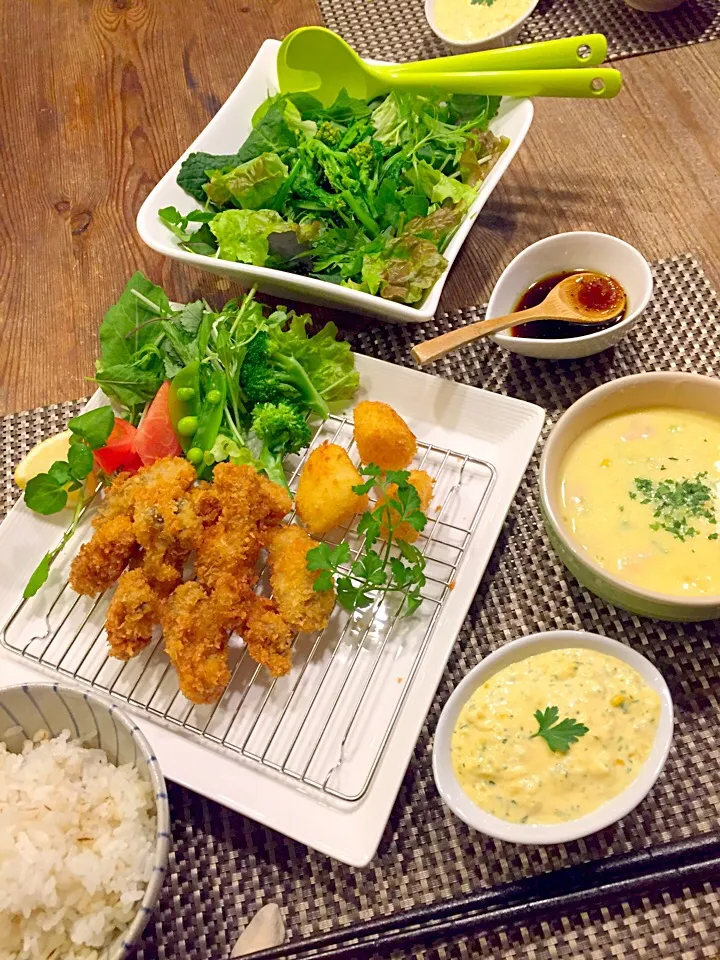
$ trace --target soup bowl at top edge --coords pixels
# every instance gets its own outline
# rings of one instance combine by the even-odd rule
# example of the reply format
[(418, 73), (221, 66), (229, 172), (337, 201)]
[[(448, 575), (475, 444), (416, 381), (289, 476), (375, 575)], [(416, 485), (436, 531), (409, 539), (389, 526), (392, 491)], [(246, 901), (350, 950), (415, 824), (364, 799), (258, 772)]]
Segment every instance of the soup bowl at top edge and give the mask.
[[(582, 631), (556, 630), (531, 635), (505, 643), (470, 670), (445, 703), (434, 736), (432, 761), (434, 778), (443, 802), (465, 823), (486, 835), (516, 844), (545, 845), (570, 842), (604, 829), (628, 814), (646, 797), (662, 772), (672, 743), (673, 725), (673, 706), (671, 696), (663, 677), (650, 661), (627, 645), (607, 637)], [(650, 752), (634, 779), (619, 793), (590, 812), (576, 819), (554, 824), (526, 824), (512, 822), (493, 815), (480, 807), (466, 794), (453, 769), (451, 746), (453, 733), (463, 707), (479, 687), (497, 673), (513, 664), (536, 655), (566, 648), (586, 648), (622, 661), (634, 669), (642, 679), (659, 696), (660, 709), (657, 728)]]
[(437, 26), (436, 9), (441, 0), (425, 0), (425, 15), (431, 29), (453, 52), (459, 54), (476, 51), (510, 46), (518, 36), (525, 22), (534, 11), (538, 4), (539, 0), (528, 0), (523, 11), (520, 15), (501, 29), (489, 35), (466, 41), (450, 38)]
[(578, 231), (554, 235), (538, 241), (525, 249), (510, 262), (501, 275), (491, 295), (486, 312), (486, 320), (514, 312), (523, 294), (538, 280), (564, 271), (581, 270), (598, 271), (616, 279), (624, 288), (627, 298), (626, 314), (621, 321), (596, 332), (570, 338), (550, 339), (515, 337), (508, 330), (495, 334), (491, 338), (505, 349), (522, 355), (555, 360), (580, 358), (596, 354), (618, 343), (633, 327), (649, 303), (653, 290), (652, 272), (646, 260), (633, 246), (618, 238), (607, 234), (585, 231)]
[[(153, 860), (153, 871), (133, 919), (126, 929), (97, 951), (103, 960), (124, 960), (133, 951), (159, 898), (167, 868), (170, 831), (170, 815), (166, 784), (153, 750), (135, 721), (115, 705), (95, 695), (70, 686), (39, 682), (0, 688), (0, 741), (7, 737), (9, 750), (14, 753), (22, 744), (22, 739), (30, 739), (41, 731), (47, 731), (53, 738), (68, 730), (72, 737), (89, 741), (89, 746), (102, 748), (113, 765), (132, 764), (151, 786), (155, 799), (156, 839)], [(13, 745), (9, 731), (16, 735), (18, 742)]]
[(609, 417), (642, 408), (675, 407), (709, 413), (720, 411), (720, 380), (692, 373), (656, 372), (633, 375), (612, 381), (591, 391), (571, 406), (560, 418), (550, 433), (541, 457), (539, 479), (541, 511), (549, 539), (563, 563), (580, 584), (602, 599), (629, 612), (657, 619), (685, 622), (713, 619), (720, 616), (720, 595), (684, 596), (658, 592), (629, 583), (602, 567), (570, 537), (562, 519), (561, 484), (564, 458), (574, 442), (592, 426)]

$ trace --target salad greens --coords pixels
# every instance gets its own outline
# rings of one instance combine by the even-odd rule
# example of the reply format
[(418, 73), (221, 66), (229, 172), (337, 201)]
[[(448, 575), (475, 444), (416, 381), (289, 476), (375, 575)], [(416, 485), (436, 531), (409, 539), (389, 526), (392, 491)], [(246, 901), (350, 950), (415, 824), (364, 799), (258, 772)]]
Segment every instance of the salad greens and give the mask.
[[(93, 451), (105, 445), (114, 427), (115, 418), (111, 407), (107, 405), (87, 412), (69, 421), (68, 426), (72, 434), (66, 461), (55, 461), (46, 473), (41, 473), (28, 480), (24, 495), (25, 503), (33, 510), (44, 515), (54, 514), (62, 510), (67, 504), (69, 493), (81, 491), (94, 466)], [(52, 562), (74, 535), (84, 509), (95, 496), (95, 488), (84, 495), (78, 494), (71, 521), (59, 543), (43, 557), (31, 576), (22, 595), (27, 599), (35, 595), (48, 578)]]
[[(167, 411), (167, 430), (175, 434), (187, 459), (195, 465), (200, 477), (210, 477), (214, 464), (226, 460), (251, 466), (287, 488), (283, 462), (286, 455), (299, 452), (312, 441), (309, 418), (326, 416), (345, 407), (359, 387), (359, 378), (349, 344), (337, 340), (337, 327), (331, 323), (309, 336), (310, 315), (298, 315), (281, 306), (271, 311), (255, 299), (253, 290), (215, 312), (202, 300), (180, 307), (172, 306), (165, 292), (138, 272), (129, 280), (118, 302), (107, 311), (99, 331), (101, 353), (94, 378), (130, 424), (136, 424), (152, 402), (162, 398)], [(59, 544), (42, 559), (25, 588), (24, 597), (32, 597), (47, 580), (53, 561), (74, 535), (84, 510), (109, 478), (95, 452), (106, 447), (116, 425), (115, 410), (107, 405), (80, 415), (68, 423), (72, 435), (66, 461), (55, 461), (48, 471), (28, 480), (23, 499), (32, 510), (48, 516), (66, 507), (69, 494), (82, 490), (89, 475), (95, 471), (97, 487), (78, 496), (70, 523)]]
[(183, 163), (176, 182), (204, 208), (184, 215), (173, 206), (160, 209), (159, 217), (186, 250), (222, 259), (293, 271), (408, 304), (419, 304), (447, 267), (443, 251), (474, 200), (479, 187), (509, 142), (492, 134), (488, 128), (499, 107), (498, 97), (454, 95), (442, 99), (397, 92), (368, 102), (350, 97), (344, 89), (329, 108), (308, 93), (280, 94), (269, 98), (256, 112), (251, 133), (235, 155), (191, 154)]
[(187, 458), (198, 467), (199, 476), (209, 476), (214, 464), (223, 460), (250, 464), (286, 485), (282, 462), (285, 455), (298, 452), (310, 443), (309, 417), (323, 417), (346, 406), (360, 383), (349, 344), (337, 340), (337, 327), (330, 322), (314, 335), (309, 335), (310, 314), (298, 315), (280, 305), (271, 311), (254, 298), (254, 290), (214, 312), (203, 300), (174, 308), (162, 290), (137, 272), (129, 281), (118, 303), (107, 312), (100, 329), (101, 356), (97, 363), (96, 379), (107, 395), (122, 406), (125, 418), (134, 423), (165, 380), (171, 380), (169, 399), (171, 421)]

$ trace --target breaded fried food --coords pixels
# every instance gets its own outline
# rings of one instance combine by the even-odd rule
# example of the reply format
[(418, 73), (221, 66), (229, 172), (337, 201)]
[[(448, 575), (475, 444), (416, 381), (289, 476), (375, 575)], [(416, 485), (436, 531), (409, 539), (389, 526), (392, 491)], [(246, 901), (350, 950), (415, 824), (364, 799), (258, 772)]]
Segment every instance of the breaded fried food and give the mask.
[(225, 610), (215, 602), (212, 595), (197, 581), (189, 581), (180, 585), (161, 607), (161, 620), (166, 651), (177, 673), (181, 692), (189, 700), (198, 704), (214, 703), (220, 698), (230, 679), (228, 656), (229, 627), (226, 621)]
[(314, 583), (320, 573), (307, 570), (307, 553), (318, 544), (297, 525), (285, 525), (273, 532), (267, 540), (270, 583), (279, 612), (285, 621), (296, 631), (310, 632), (323, 629), (327, 624), (335, 604), (336, 596), (334, 590), (314, 591)]
[(265, 667), (276, 677), (282, 676), (289, 672), (292, 665), (292, 645), (294, 631), (281, 615), (274, 600), (254, 594), (243, 605), (241, 622), (238, 626), (238, 632), (247, 646), (251, 656), (256, 662)]
[(199, 581), (211, 589), (223, 577), (241, 581), (246, 580), (250, 571), (254, 571), (261, 550), (263, 530), (278, 523), (291, 510), (291, 501), (287, 491), (260, 475), (251, 466), (220, 463), (215, 467), (213, 488), (205, 494), (205, 506), (210, 509), (211, 500), (215, 500), (220, 510), (216, 522), (207, 527), (203, 526), (196, 543), (196, 573)]
[(354, 408), (354, 438), (361, 459), (364, 464), (375, 463), (384, 470), (405, 469), (412, 461), (417, 451), (417, 442), (415, 436), (405, 422), (392, 407), (380, 401), (363, 401)]
[[(411, 470), (407, 481), (417, 490), (420, 500), (420, 509), (426, 515), (432, 499), (435, 480), (425, 470)], [(391, 507), (391, 520), (393, 524), (393, 537), (411, 543), (415, 542), (421, 533), (405, 520), (395, 526), (398, 516), (397, 511)], [(381, 507), (386, 501), (394, 499), (397, 493), (397, 485), (391, 484), (387, 487), (386, 496), (379, 499), (376, 507)], [(386, 538), (388, 533), (387, 525), (381, 524), (381, 537)]]
[(69, 580), (71, 586), (80, 595), (95, 596), (109, 588), (118, 579), (136, 551), (137, 544), (131, 519), (127, 516), (120, 514), (110, 518), (98, 526), (91, 540), (82, 546), (72, 562)]
[(139, 503), (149, 505), (179, 500), (193, 485), (196, 479), (196, 471), (188, 461), (181, 457), (173, 457), (160, 460), (149, 466), (141, 468), (136, 474), (121, 473), (114, 480), (106, 492), (104, 501), (93, 523), (96, 528), (100, 527), (105, 521), (119, 514), (133, 516), (135, 507)]
[(352, 488), (363, 481), (346, 450), (339, 446), (326, 441), (311, 452), (301, 474), (295, 500), (295, 506), (298, 515), (311, 534), (321, 536), (335, 527), (349, 523), (353, 516), (366, 510), (368, 503), (368, 495), (357, 495)]
[(127, 660), (139, 654), (151, 641), (154, 624), (159, 621), (159, 598), (150, 585), (141, 567), (137, 567), (122, 573), (107, 612), (106, 627), (110, 655), (121, 660)]
[[(186, 530), (188, 524), (199, 524), (191, 507), (188, 493), (196, 478), (194, 467), (182, 458), (165, 458), (133, 475), (120, 474), (108, 489), (102, 506), (93, 522), (95, 533), (89, 542), (82, 546), (71, 567), (70, 582), (75, 592), (93, 596), (109, 588), (119, 577), (140, 546), (143, 550), (143, 563), (151, 583), (170, 592), (180, 581), (177, 571), (185, 563), (179, 556), (183, 549), (188, 556), (196, 535), (193, 528)], [(166, 555), (169, 551), (171, 555), (166, 566)]]

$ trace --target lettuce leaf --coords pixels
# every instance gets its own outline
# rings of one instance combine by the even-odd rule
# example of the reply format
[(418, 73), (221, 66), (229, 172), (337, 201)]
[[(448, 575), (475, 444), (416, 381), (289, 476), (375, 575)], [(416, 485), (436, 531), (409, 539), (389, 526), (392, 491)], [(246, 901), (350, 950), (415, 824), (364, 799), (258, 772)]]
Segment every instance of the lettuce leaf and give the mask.
[(310, 119), (304, 120), (302, 115), (296, 104), (289, 98), (285, 102), (283, 108), (283, 113), (285, 121), (289, 128), (299, 135), (310, 138), (315, 136), (317, 132), (317, 123)]
[(245, 210), (232, 209), (218, 213), (209, 226), (218, 242), (220, 259), (228, 260), (262, 266), (266, 263), (269, 252), (269, 236), (274, 233), (281, 233), (294, 230), (294, 225), (288, 224), (275, 210)]
[[(372, 111), (366, 100), (351, 97), (346, 89), (342, 88), (333, 104), (329, 107), (323, 108), (317, 116), (313, 116), (313, 119), (330, 120), (342, 124), (347, 124), (353, 121), (371, 117)], [(305, 116), (305, 110), (302, 115)]]
[(204, 152), (191, 153), (183, 162), (177, 178), (178, 185), (197, 201), (204, 204), (208, 199), (203, 187), (209, 180), (208, 172), (213, 170), (230, 171), (249, 160), (268, 152), (272, 152), (283, 155), (297, 144), (297, 134), (288, 125), (284, 116), (283, 105), (275, 103), (267, 110), (262, 118), (253, 129), (237, 153), (230, 155), (215, 155)]
[(330, 321), (314, 336), (308, 337), (307, 330), (313, 319), (309, 314), (300, 315), (290, 314), (291, 320), (287, 331), (278, 326), (271, 330), (268, 335), (286, 355), (294, 357), (303, 367), (332, 412), (337, 412), (345, 408), (359, 387), (360, 379), (355, 367), (354, 359), (349, 343), (337, 339), (338, 327)]
[(362, 278), (370, 293), (375, 294), (379, 293), (383, 298), (409, 304), (419, 303), (444, 272), (447, 266), (447, 261), (432, 241), (420, 237), (403, 234), (400, 238), (391, 241), (385, 251), (379, 254), (363, 257)]
[(238, 152), (238, 163), (243, 163), (264, 153), (273, 152), (283, 156), (290, 148), (294, 148), (297, 144), (297, 133), (291, 129), (286, 120), (284, 110), (284, 102), (277, 101), (271, 105), (251, 132)]
[(501, 97), (471, 94), (452, 94), (446, 101), (446, 121), (455, 124), (462, 124), (470, 122), (478, 129), (485, 130), (490, 121), (496, 116), (500, 105)]
[(497, 137), (489, 132), (483, 133), (475, 132), (468, 140), (467, 144), (459, 158), (458, 164), (461, 177), (464, 183), (474, 187), (485, 179), (509, 144), (509, 139), (505, 137)]
[(417, 190), (425, 193), (432, 203), (442, 204), (446, 200), (450, 200), (454, 204), (461, 204), (467, 208), (472, 204), (476, 195), (474, 188), (456, 179), (447, 176), (424, 161), (420, 161), (413, 167), (409, 168), (406, 172), (406, 176)]
[(96, 380), (102, 387), (107, 396), (118, 401), (129, 411), (130, 417), (134, 419), (138, 409), (154, 396), (165, 378), (164, 358), (156, 345), (162, 319), (171, 315), (170, 302), (161, 287), (155, 285), (140, 272), (136, 272), (130, 279), (118, 301), (106, 313), (99, 331), (101, 355), (96, 362)]
[(464, 218), (466, 210), (460, 205), (453, 206), (445, 204), (427, 215), (413, 218), (406, 225), (403, 235), (420, 237), (431, 241), (441, 250), (446, 246), (447, 242)]
[(208, 178), (206, 171), (210, 169), (231, 169), (241, 162), (239, 153), (231, 155), (214, 155), (203, 152), (197, 152), (189, 155), (183, 162), (177, 177), (177, 184), (197, 201), (203, 204), (207, 201), (207, 197), (202, 186), (207, 182)]
[(268, 206), (287, 177), (288, 168), (276, 153), (264, 153), (224, 173), (219, 169), (209, 171), (210, 180), (203, 188), (211, 202), (220, 207), (232, 203), (244, 209), (259, 210)]

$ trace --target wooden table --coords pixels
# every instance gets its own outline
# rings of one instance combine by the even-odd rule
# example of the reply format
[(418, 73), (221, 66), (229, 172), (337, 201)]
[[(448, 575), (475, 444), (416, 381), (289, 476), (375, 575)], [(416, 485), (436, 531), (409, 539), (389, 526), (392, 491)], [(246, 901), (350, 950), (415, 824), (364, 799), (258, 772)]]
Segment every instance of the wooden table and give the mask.
[[(321, 20), (314, 0), (215, 0), (203, 4), (177, 0), (67, 0), (44, 4), (37, 0), (0, 7), (0, 111), (2, 122), (0, 241), (0, 414), (87, 394), (97, 352), (97, 329), (106, 307), (116, 299), (130, 273), (140, 268), (177, 300), (202, 295), (216, 303), (236, 292), (231, 284), (159, 257), (143, 245), (135, 230), (136, 213), (152, 186), (200, 131), (236, 85), (263, 40)], [(562, 230), (592, 228), (623, 236), (651, 259), (693, 250), (717, 286), (720, 282), (720, 150), (720, 43), (709, 43), (621, 61), (627, 88), (614, 102), (537, 101), (534, 125), (514, 164), (480, 217), (451, 274), (440, 305), (447, 311), (484, 301), (502, 267), (524, 246), (543, 236)]]

